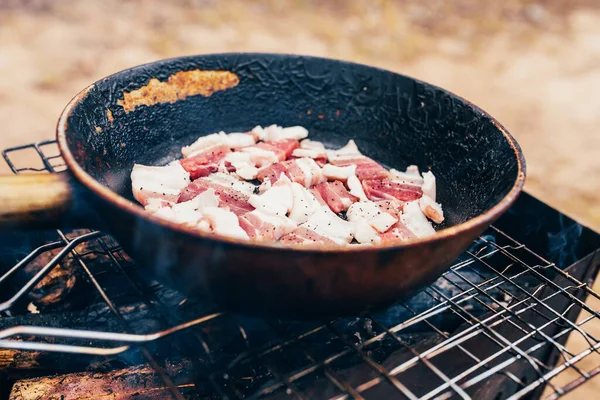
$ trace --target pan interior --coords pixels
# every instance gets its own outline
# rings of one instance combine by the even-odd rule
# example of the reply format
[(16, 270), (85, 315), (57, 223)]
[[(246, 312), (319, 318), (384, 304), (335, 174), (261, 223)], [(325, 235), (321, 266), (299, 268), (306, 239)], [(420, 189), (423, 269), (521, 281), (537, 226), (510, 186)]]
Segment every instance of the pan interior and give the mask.
[[(149, 64), (118, 73), (98, 82), (74, 108), (68, 119), (67, 142), (76, 160), (92, 177), (122, 196), (132, 200), (129, 175), (134, 163), (161, 165), (180, 157), (180, 147), (194, 141), (198, 136), (220, 131), (246, 131), (257, 125), (305, 126), (310, 131), (310, 137), (334, 148), (342, 146), (350, 139), (354, 139), (363, 153), (386, 166), (402, 170), (414, 163), (423, 171), (431, 169), (437, 178), (438, 201), (444, 206), (446, 220), (441, 228), (461, 223), (488, 210), (500, 201), (513, 187), (519, 171), (516, 151), (502, 131), (491, 118), (459, 98), (443, 90), (401, 75), (371, 67), (339, 61), (289, 55), (228, 54), (180, 58)], [(199, 94), (175, 101), (139, 106), (127, 112), (119, 103), (126, 93), (145, 87), (152, 78), (165, 83), (178, 71), (217, 70), (234, 72), (240, 80), (236, 86), (207, 95)]]

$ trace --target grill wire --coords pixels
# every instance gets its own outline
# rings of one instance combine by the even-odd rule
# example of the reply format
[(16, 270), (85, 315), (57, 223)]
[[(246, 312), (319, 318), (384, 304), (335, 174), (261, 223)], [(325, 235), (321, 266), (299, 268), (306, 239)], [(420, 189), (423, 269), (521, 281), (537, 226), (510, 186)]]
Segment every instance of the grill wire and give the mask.
[[(586, 295), (596, 303), (600, 296), (587, 286), (493, 226), (436, 282), (422, 292), (419, 301), (411, 301), (394, 306), (395, 319), (388, 314), (366, 313), (356, 318), (337, 319), (324, 324), (267, 321), (220, 313), (207, 309), (145, 277), (111, 237), (95, 231), (56, 231), (56, 239), (35, 249), (0, 278), (0, 313), (11, 316), (11, 311), (45, 275), (61, 263), (73, 262), (78, 273), (92, 289), (88, 296), (103, 306), (104, 318), (116, 321), (96, 331), (83, 326), (46, 327), (42, 326), (16, 326), (0, 330), (0, 348), (119, 357), (131, 364), (146, 363), (162, 378), (162, 390), (174, 398), (278, 398), (282, 397), (303, 398), (375, 398), (383, 387), (396, 393), (399, 398), (471, 398), (475, 389), (499, 376), (515, 384), (513, 393), (495, 393), (496, 398), (526, 398), (544, 385), (546, 398), (555, 400), (600, 373), (600, 360), (596, 360), (600, 342), (587, 328), (600, 321), (600, 314), (581, 300)], [(62, 171), (66, 168), (53, 140), (4, 150), (3, 156), (14, 173)], [(53, 258), (19, 289), (6, 289), (10, 277), (50, 252)], [(132, 304), (147, 311), (143, 322), (130, 319)], [(570, 334), (582, 336), (585, 346), (572, 347), (565, 340)], [(448, 332), (445, 322), (450, 318), (462, 327)], [(540, 355), (549, 349), (559, 355), (551, 362)], [(557, 382), (554, 378), (569, 371), (569, 380)], [(18, 160), (28, 154), (27, 167), (20, 167)], [(31, 165), (31, 154), (35, 154), (40, 165)], [(117, 290), (110, 284), (116, 280), (123, 284)], [(415, 384), (415, 376), (429, 384)], [(187, 375), (181, 373), (181, 368), (193, 371)], [(349, 366), (356, 368), (357, 373), (349, 373)], [(396, 351), (403, 356), (393, 360)]]

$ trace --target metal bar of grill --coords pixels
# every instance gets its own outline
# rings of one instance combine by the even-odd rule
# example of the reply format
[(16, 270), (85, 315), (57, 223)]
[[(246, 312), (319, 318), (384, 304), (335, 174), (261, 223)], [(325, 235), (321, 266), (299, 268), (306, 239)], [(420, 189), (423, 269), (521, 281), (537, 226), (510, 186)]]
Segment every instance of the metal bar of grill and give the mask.
[[(600, 373), (600, 368), (580, 369), (580, 361), (599, 352), (600, 341), (585, 328), (600, 321), (600, 313), (584, 302), (586, 297), (600, 298), (585, 280), (595, 277), (600, 261), (600, 252), (586, 257), (575, 276), (497, 227), (491, 227), (436, 283), (423, 291), (419, 302), (412, 299), (384, 312), (367, 312), (353, 320), (340, 318), (326, 323), (293, 325), (278, 321), (257, 321), (204, 309), (192, 299), (181, 298), (138, 274), (136, 267), (113, 239), (98, 232), (57, 232), (57, 237), (48, 243), (41, 243), (0, 277), (0, 302), (0, 310), (9, 314), (48, 273), (68, 256), (72, 257), (97, 297), (119, 321), (122, 330), (101, 331), (70, 327), (16, 326), (0, 330), (0, 348), (111, 356), (139, 352), (161, 378), (173, 398), (184, 398), (183, 387), (225, 399), (246, 398), (365, 398), (396, 397), (413, 399), (450, 398), (485, 398), (485, 385), (492, 386), (497, 382), (511, 390), (496, 398), (524, 398), (538, 393), (545, 384), (551, 390), (548, 399), (561, 397)], [(65, 168), (52, 140), (5, 150), (3, 156), (13, 173), (55, 172)], [(130, 289), (124, 290), (156, 315), (158, 326), (149, 331), (127, 320), (120, 310), (131, 302), (109, 288), (116, 276)], [(180, 356), (189, 360), (195, 373), (190, 382), (178, 385), (162, 366), (166, 362), (153, 347), (169, 342)], [(57, 254), (26, 282), (12, 292), (6, 289), (11, 278), (47, 252), (57, 250)], [(566, 344), (566, 339), (571, 333), (583, 336), (587, 348), (573, 352)], [(20, 165), (16, 160), (19, 154), (27, 151), (37, 154), (40, 166)], [(553, 379), (567, 370), (574, 371), (577, 377), (567, 384), (555, 385)], [(415, 376), (426, 376), (429, 384), (415, 383)], [(579, 312), (588, 315), (576, 321)], [(448, 321), (454, 321), (453, 329), (448, 329)]]

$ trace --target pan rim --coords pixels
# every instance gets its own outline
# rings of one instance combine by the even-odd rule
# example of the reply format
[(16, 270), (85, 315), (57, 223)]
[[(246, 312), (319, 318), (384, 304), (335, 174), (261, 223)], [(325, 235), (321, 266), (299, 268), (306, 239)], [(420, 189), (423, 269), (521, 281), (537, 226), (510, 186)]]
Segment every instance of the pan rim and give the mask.
[[(516, 200), (523, 188), (526, 177), (526, 163), (521, 147), (512, 135), (497, 120), (484, 110), (460, 96), (437, 86), (406, 75), (376, 67), (337, 59), (285, 53), (253, 53), (237, 52), (235, 53), (216, 53), (170, 58), (143, 64), (111, 74), (86, 87), (71, 99), (62, 112), (57, 123), (56, 137), (60, 152), (69, 170), (81, 184), (105, 201), (134, 216), (185, 235), (209, 241), (250, 248), (274, 251), (287, 251), (325, 254), (382, 251), (396, 251), (431, 244), (460, 234), (467, 231), (489, 225), (507, 210)], [(319, 245), (315, 246), (299, 245), (286, 245), (252, 242), (206, 233), (188, 228), (146, 212), (142, 206), (123, 197), (97, 181), (82, 168), (76, 160), (67, 143), (68, 119), (75, 106), (84, 99), (97, 83), (104, 81), (120, 74), (153, 65), (172, 62), (178, 60), (215, 56), (235, 56), (238, 55), (257, 57), (274, 56), (303, 58), (344, 63), (348, 65), (361, 66), (399, 75), (442, 91), (463, 102), (486, 118), (500, 131), (515, 154), (518, 169), (516, 178), (510, 191), (499, 201), (487, 211), (462, 223), (437, 231), (435, 235), (429, 237), (412, 239), (402, 243), (371, 246), (355, 246)]]

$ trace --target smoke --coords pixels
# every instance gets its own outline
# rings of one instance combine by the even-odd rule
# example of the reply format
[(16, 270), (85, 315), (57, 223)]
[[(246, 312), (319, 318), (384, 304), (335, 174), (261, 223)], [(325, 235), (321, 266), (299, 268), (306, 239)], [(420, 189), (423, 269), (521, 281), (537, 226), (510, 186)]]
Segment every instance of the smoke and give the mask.
[(576, 222), (566, 217), (562, 214), (559, 214), (559, 231), (555, 232), (549, 232), (547, 235), (549, 260), (558, 266), (563, 268), (577, 261), (577, 247), (583, 231), (583, 227)]

